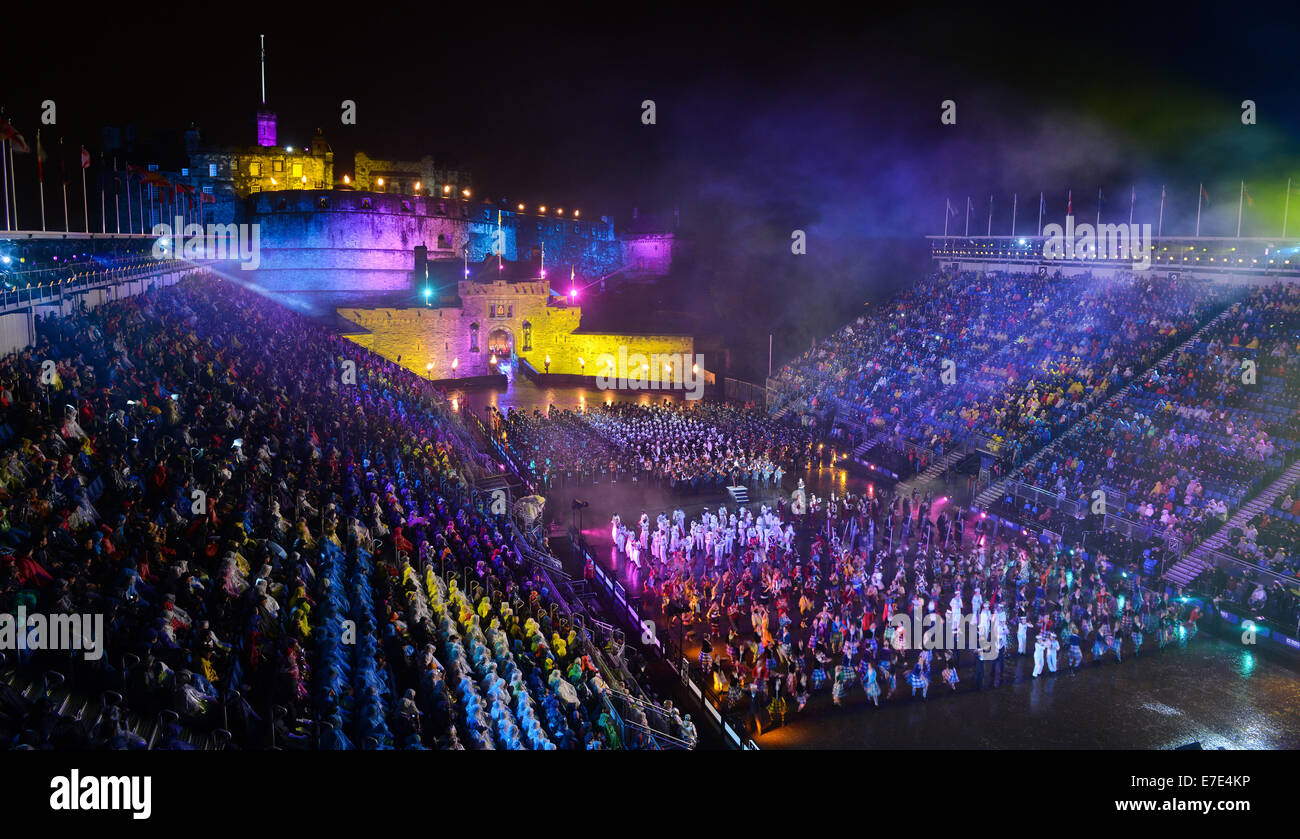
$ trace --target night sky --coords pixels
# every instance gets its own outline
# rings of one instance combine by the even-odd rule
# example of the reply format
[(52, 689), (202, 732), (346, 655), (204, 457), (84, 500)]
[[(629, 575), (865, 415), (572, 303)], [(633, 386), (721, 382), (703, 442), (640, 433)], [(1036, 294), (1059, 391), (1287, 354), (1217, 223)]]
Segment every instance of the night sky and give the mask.
[[(102, 20), (43, 17), (32, 26), (45, 37), (24, 37), (22, 21), (10, 32), (0, 105), (33, 143), (41, 99), (57, 100), (60, 125), (42, 132), (49, 149), (62, 133), (70, 162), (80, 142), (96, 150), (103, 124), (135, 123), (139, 139), (174, 137), (193, 121), (209, 144), (249, 144), (259, 97), (258, 33), (267, 34), (268, 102), (279, 115), (280, 143), (305, 143), (319, 126), (336, 151), (336, 172), (348, 171), (353, 150), (405, 160), (431, 153), (438, 163), (472, 170), (478, 196), (569, 207), (626, 220), (634, 207), (670, 213), (675, 205), (698, 242), (698, 274), (727, 290), (802, 285), (812, 313), (786, 312), (779, 290), (762, 317), (789, 321), (792, 342), (825, 330), (846, 296), (856, 300), (882, 288), (876, 240), (942, 232), (945, 197), (961, 211), (972, 198), (971, 232), (984, 233), (992, 193), (994, 233), (1010, 233), (1012, 193), (1018, 193), (1017, 233), (1036, 227), (1039, 190), (1046, 192), (1047, 220), (1061, 221), (1069, 188), (1080, 222), (1095, 217), (1098, 188), (1104, 191), (1103, 221), (1127, 221), (1131, 186), (1137, 189), (1137, 220), (1155, 224), (1161, 185), (1168, 185), (1165, 234), (1193, 230), (1198, 182), (1207, 184), (1202, 235), (1231, 235), (1242, 178), (1255, 201), (1242, 227), (1245, 236), (1280, 233), (1286, 177), (1300, 175), (1295, 137), (1300, 124), (1297, 23), (1223, 4), (1158, 11), (1078, 5), (1061, 12), (997, 7), (892, 12), (863, 5), (852, 12), (795, 3), (766, 13), (743, 7), (606, 3), (573, 11), (474, 4), (366, 16), (354, 5), (345, 17), (305, 3), (275, 18), (326, 21), (326, 29), (274, 26), (223, 8), (194, 21), (122, 10)], [(790, 257), (790, 230), (808, 231), (808, 256)], [(358, 125), (340, 125), (341, 100), (357, 101)], [(957, 101), (957, 125), (940, 125), (940, 102)], [(1258, 125), (1241, 124), (1241, 100), (1257, 102)], [(641, 125), (641, 101), (656, 101), (657, 125)], [(19, 162), (20, 193), (35, 176), (30, 158)]]

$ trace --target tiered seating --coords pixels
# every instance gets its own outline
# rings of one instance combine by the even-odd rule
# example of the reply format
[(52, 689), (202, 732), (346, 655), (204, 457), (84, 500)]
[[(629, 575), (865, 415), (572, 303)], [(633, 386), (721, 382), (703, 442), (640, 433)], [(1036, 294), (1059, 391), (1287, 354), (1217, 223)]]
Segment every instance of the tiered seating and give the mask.
[[(973, 439), (1011, 454), (1013, 463), (1047, 443), (1097, 404), (1110, 389), (1130, 379), (1189, 334), (1214, 311), (1224, 293), (1209, 284), (1146, 276), (1123, 280), (1100, 280), (1084, 276), (1050, 279), (1036, 275), (985, 275), (979, 279), (961, 273), (955, 277), (939, 275), (895, 298), (870, 317), (863, 317), (781, 372), (791, 398), (806, 411), (831, 403), (842, 417), (873, 432), (884, 431), (883, 442), (915, 459), (918, 446), (925, 456), (950, 450), (954, 444)], [(944, 380), (944, 362), (952, 362), (951, 379)], [(894, 469), (905, 470), (905, 463), (885, 459)]]
[(1230, 543), (1227, 547), (1227, 552), (1280, 574), (1293, 576), (1300, 573), (1300, 481), (1275, 498), (1264, 513), (1252, 519), (1242, 531), (1230, 535)]
[[(1126, 398), (1076, 426), (1049, 455), (1019, 473), (1020, 480), (1085, 501), (1095, 488), (1112, 487), (1124, 494), (1127, 513), (1183, 538), (1196, 539), (1225, 522), (1231, 512), (1297, 456), (1300, 437), (1300, 351), (1292, 337), (1300, 322), (1300, 288), (1282, 285), (1256, 289), (1163, 370), (1156, 369), (1132, 387)], [(1255, 365), (1255, 381), (1249, 383), (1247, 361)]]
[[(602, 706), (602, 683), (583, 659), (575, 630), (553, 619), (554, 586), (519, 560), (508, 521), (488, 515), (460, 475), (470, 453), (447, 403), (425, 382), (253, 294), (200, 272), (176, 286), (103, 306), (82, 317), (44, 321), (34, 350), (0, 360), (0, 438), (0, 605), (3, 610), (22, 602), (32, 611), (104, 612), (111, 629), (108, 653), (98, 662), (57, 652), (24, 657), (22, 670), (59, 669), (68, 689), (91, 699), (78, 743), (137, 748), (206, 746), (228, 742), (245, 747), (415, 749), (430, 747), (587, 748), (622, 745), (619, 721)], [(49, 734), (0, 712), (0, 737), (40, 748)], [(454, 578), (487, 592), (471, 609)], [(57, 382), (42, 384), (40, 360), (57, 361)], [(446, 693), (438, 688), (434, 670), (456, 674)], [(356, 364), (356, 385), (341, 379), (344, 360)], [(490, 659), (504, 687), (476, 670)]]

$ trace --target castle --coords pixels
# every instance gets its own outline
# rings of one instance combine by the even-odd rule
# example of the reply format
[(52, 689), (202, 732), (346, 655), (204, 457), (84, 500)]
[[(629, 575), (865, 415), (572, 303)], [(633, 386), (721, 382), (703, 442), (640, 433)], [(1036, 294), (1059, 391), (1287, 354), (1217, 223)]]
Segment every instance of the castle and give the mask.
[(232, 148), (201, 148), (197, 136), (187, 137), (191, 177), (198, 189), (216, 199), (205, 208), (204, 222), (257, 224), (261, 254), (258, 269), (243, 277), (298, 309), (331, 310), (354, 326), (343, 333), (351, 340), (434, 380), (494, 377), (526, 365), (538, 373), (595, 377), (594, 360), (603, 353), (694, 353), (691, 336), (583, 332), (581, 328), (581, 289), (602, 285), (611, 275), (633, 278), (666, 274), (671, 268), (675, 232), (633, 224), (619, 236), (610, 217), (589, 218), (577, 209), (554, 206), (494, 203), (475, 198), (470, 173), (436, 165), (429, 155), (418, 161), (381, 160), (358, 151), (351, 171), (340, 171), (332, 149), (320, 131), (306, 147), (277, 146), (276, 116), (264, 104), (257, 114), (257, 145)]

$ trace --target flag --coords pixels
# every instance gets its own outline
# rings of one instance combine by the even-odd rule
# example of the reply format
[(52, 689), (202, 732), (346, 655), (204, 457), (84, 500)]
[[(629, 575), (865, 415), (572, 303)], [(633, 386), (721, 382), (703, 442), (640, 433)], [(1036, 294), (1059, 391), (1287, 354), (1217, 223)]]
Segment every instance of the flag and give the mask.
[(1040, 192), (1040, 213), (1046, 212), (1045, 199), (1044, 193)]
[(1068, 191), (1067, 206), (1067, 216), (1072, 215), (1072, 190)]
[(36, 157), (38, 168), (38, 181), (43, 184), (43, 164), (47, 157), (44, 151), (40, 135), (40, 130), (38, 129), (36, 137)]
[(0, 117), (0, 140), (9, 140), (14, 151), (22, 153), (27, 153), (31, 151), (22, 135), (5, 120)]
[(949, 214), (954, 217), (958, 215), (954, 207), (952, 207), (950, 201), (946, 198), (946, 204)]
[(207, 193), (199, 193), (200, 203), (215, 203), (216, 201), (215, 196), (211, 194)]
[(1250, 195), (1247, 189), (1243, 186), (1243, 191), (1245, 200), (1248, 206), (1253, 207), (1255, 203), (1253, 199)]
[(85, 169), (89, 168), (91, 160), (90, 154), (83, 144), (80, 151), (81, 155), (81, 167)]
[(1210, 197), (1208, 193), (1202, 183), (1201, 188), (1201, 194), (1206, 204), (1210, 203)]

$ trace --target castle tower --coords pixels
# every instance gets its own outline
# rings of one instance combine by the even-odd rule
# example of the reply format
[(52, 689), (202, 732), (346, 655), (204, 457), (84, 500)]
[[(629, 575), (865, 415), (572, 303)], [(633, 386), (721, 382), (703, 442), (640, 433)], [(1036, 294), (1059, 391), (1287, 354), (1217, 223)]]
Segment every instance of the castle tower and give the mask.
[(261, 35), (261, 94), (261, 107), (257, 113), (257, 145), (264, 147), (273, 147), (277, 145), (276, 139), (276, 115), (266, 106), (265, 83), (265, 58), (264, 35)]

